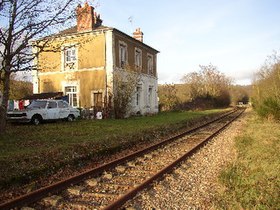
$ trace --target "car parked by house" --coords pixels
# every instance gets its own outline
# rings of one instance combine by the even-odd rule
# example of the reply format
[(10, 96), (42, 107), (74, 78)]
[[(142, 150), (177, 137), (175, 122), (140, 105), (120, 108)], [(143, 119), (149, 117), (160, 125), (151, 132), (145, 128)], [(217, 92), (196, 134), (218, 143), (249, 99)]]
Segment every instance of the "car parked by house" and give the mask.
[(8, 111), (7, 114), (7, 120), (11, 122), (30, 122), (34, 124), (34, 125), (38, 125), (44, 121), (50, 121), (64, 119), (68, 121), (72, 121), (79, 117), (81, 112), (77, 109), (70, 106), (66, 101), (60, 100), (33, 100), (30, 105), (25, 108), (27, 109), (22, 110), (18, 110)]

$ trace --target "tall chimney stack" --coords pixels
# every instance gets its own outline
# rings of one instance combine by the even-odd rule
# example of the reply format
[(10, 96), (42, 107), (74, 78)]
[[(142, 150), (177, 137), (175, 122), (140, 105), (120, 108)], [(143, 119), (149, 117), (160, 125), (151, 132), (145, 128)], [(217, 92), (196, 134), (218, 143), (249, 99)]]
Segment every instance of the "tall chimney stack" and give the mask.
[(135, 39), (140, 41), (143, 42), (143, 35), (144, 35), (140, 28), (138, 28), (134, 31), (136, 32), (133, 32), (133, 38), (135, 38)]
[(87, 1), (83, 7), (79, 4), (76, 9), (77, 19), (77, 30), (78, 32), (89, 31), (93, 30), (94, 28), (99, 26), (102, 24), (102, 20), (100, 19), (100, 15), (98, 15), (95, 13), (94, 12), (94, 7), (90, 6)]

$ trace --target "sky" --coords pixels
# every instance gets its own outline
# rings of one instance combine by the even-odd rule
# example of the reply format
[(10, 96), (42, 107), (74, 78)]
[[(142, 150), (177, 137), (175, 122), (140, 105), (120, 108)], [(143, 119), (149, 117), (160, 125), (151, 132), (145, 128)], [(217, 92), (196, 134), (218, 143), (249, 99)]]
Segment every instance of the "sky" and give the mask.
[(157, 68), (158, 74), (158, 80), (160, 84), (171, 83), (180, 83), (182, 78), (185, 74), (199, 70), (199, 65), (206, 65), (211, 64), (217, 67), (219, 71), (232, 78), (235, 84), (247, 85), (252, 82), (253, 76), (264, 63), (267, 57), (280, 49), (280, 0), (176, 0), (172, 1), (164, 0), (94, 0), (88, 0), (89, 4), (96, 6), (95, 11), (100, 14), (104, 25), (116, 28), (130, 35), (136, 28), (140, 27), (144, 34), (144, 43), (160, 51), (157, 58), (158, 64)]

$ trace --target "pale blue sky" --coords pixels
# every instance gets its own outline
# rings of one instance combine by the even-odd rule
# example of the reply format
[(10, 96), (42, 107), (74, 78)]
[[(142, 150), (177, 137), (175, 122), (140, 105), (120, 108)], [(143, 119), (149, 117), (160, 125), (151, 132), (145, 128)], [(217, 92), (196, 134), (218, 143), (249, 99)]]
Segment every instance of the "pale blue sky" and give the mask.
[[(200, 65), (207, 65), (210, 63), (218, 67), (218, 70), (231, 77), (239, 84), (248, 84), (251, 82), (253, 73), (257, 71), (264, 62), (268, 55), (272, 54), (274, 50), (279, 50), (280, 46), (280, 0), (176, 0), (172, 1), (162, 0), (99, 0), (99, 5), (96, 10), (101, 16), (104, 25), (116, 28), (130, 35), (135, 28), (140, 27), (144, 33), (144, 43), (149, 45), (160, 51), (158, 58), (158, 69), (159, 83), (178, 83), (184, 74), (198, 70)], [(91, 5), (96, 5), (97, 1), (88, 0)], [(132, 25), (128, 19), (131, 15), (133, 19)]]

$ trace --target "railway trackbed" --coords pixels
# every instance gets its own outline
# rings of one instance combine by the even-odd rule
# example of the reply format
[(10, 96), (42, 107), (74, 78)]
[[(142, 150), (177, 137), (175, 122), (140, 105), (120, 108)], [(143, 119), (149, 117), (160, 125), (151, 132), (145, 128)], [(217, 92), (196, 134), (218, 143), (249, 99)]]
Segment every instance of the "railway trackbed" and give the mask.
[(199, 149), (220, 132), (243, 113), (244, 109), (236, 109), (225, 114), (218, 118), (191, 129), (190, 130), (149, 147), (93, 169), (59, 182), (14, 199), (0, 205), (0, 209), (6, 209), (26, 207), (37, 209), (116, 209), (121, 207), (125, 202), (134, 197), (137, 193), (146, 188), (154, 181), (163, 177), (163, 175), (170, 172), (176, 166)]

